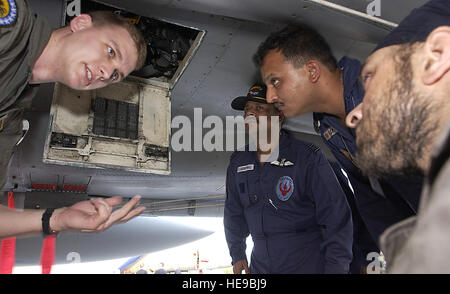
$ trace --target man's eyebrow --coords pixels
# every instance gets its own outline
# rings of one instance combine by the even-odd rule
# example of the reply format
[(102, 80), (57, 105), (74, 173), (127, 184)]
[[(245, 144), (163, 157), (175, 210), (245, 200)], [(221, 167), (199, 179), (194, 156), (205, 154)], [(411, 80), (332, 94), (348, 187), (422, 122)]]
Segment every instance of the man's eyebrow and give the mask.
[(272, 74), (271, 72), (269, 75), (265, 77), (263, 81), (267, 84), (267, 80), (268, 80), (274, 76), (273, 72)]
[(359, 77), (359, 81), (362, 85), (363, 83), (363, 77), (362, 75), (367, 64), (367, 62), (364, 62), (361, 68), (360, 72), (358, 76)]
[(117, 44), (114, 40), (111, 40), (111, 42), (114, 46), (114, 47), (118, 54), (118, 56), (121, 62), (122, 60), (122, 55), (118, 45)]
[[(121, 52), (117, 43), (113, 40), (111, 40), (111, 42), (116, 50), (120, 61), (123, 61), (123, 58)], [(120, 76), (119, 80), (123, 80), (121, 79), (125, 78), (125, 76), (123, 72), (118, 72)]]

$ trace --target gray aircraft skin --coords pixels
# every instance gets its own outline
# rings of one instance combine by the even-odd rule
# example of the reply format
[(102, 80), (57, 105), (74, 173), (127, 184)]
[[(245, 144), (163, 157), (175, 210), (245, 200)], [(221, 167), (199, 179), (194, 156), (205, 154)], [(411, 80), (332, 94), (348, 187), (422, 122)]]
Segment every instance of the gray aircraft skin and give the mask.
[[(66, 263), (68, 252), (79, 252), (83, 261), (94, 261), (138, 255), (167, 248), (197, 239), (212, 232), (171, 224), (150, 216), (167, 215), (179, 215), (187, 217), (209, 216), (222, 217), (225, 194), (225, 177), (231, 151), (171, 151), (170, 174), (166, 175), (138, 173), (111, 168), (98, 169), (43, 163), (44, 147), (49, 125), (49, 113), (54, 92), (55, 84), (43, 84), (34, 100), (32, 108), (25, 113), (30, 125), (30, 130), (13, 155), (8, 172), (8, 179), (3, 191), (14, 191), (17, 199), (16, 208), (41, 208), (68, 205), (91, 196), (109, 197), (118, 195), (127, 198), (138, 194), (143, 196), (142, 203), (149, 208), (143, 216), (99, 234), (86, 234), (64, 233), (57, 237), (56, 263)], [(184, 71), (171, 90), (171, 118), (182, 115), (194, 120), (194, 108), (201, 108), (203, 117), (214, 115), (223, 119), (227, 116), (243, 115), (229, 107), (232, 99), (246, 94), (249, 88), (259, 77), (259, 72), (252, 62), (252, 57), (258, 46), (271, 32), (279, 29), (289, 23), (305, 22), (316, 28), (327, 39), (338, 61), (344, 55), (363, 61), (390, 30), (394, 28), (411, 10), (424, 4), (426, 0), (336, 0), (330, 1), (310, 0), (192, 0), (105, 0), (101, 3), (144, 16), (196, 29), (206, 33)], [(331, 155), (315, 132), (312, 125), (312, 114), (286, 120), (284, 128), (293, 133), (297, 138), (315, 143), (333, 160)], [(55, 29), (60, 27), (67, 7), (62, 0), (28, 0), (33, 11), (45, 17)], [(16, 264), (39, 264), (39, 256), (43, 238), (38, 236), (17, 239)], [(33, 183), (56, 183), (59, 189), (64, 184), (87, 186), (86, 192), (37, 191), (31, 187)], [(159, 209), (150, 203), (178, 200), (165, 204), (169, 209)], [(368, 15), (369, 7), (378, 14), (373, 17)], [(171, 203), (181, 204), (182, 209), (177, 209)], [(172, 135), (178, 129), (171, 129)], [(202, 128), (203, 135), (208, 131)]]

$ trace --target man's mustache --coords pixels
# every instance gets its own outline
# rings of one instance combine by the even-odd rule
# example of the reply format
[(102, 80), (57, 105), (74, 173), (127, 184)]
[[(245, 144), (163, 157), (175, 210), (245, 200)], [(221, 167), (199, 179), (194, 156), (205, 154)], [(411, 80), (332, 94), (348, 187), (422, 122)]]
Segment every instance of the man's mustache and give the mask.
[(278, 108), (281, 106), (284, 106), (284, 103), (280, 102), (275, 102), (274, 104), (275, 108), (279, 111), (282, 111)]
[(256, 122), (257, 123), (259, 122), (257, 117), (255, 115), (251, 114), (246, 116), (244, 121), (247, 123), (252, 123)]

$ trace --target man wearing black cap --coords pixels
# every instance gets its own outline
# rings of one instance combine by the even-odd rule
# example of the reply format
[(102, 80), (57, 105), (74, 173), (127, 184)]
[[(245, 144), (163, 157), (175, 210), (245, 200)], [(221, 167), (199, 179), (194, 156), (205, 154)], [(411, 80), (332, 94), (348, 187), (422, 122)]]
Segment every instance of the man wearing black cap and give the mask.
[(347, 116), (347, 126), (356, 128), (358, 152), (357, 156), (364, 172), (379, 175), (406, 174), (417, 169), (427, 175), (418, 216), (406, 220), (387, 229), (381, 238), (381, 245), (386, 258), (388, 273), (450, 273), (450, 239), (449, 235), (450, 219), (450, 89), (450, 0), (432, 0), (413, 12), (394, 30), (385, 39), (367, 59), (361, 73), (366, 92), (363, 102)]
[(263, 80), (267, 86), (267, 100), (272, 103), (288, 117), (292, 117), (313, 111), (315, 128), (340, 165), (335, 171), (342, 183), (346, 182), (339, 169), (345, 169), (354, 192), (344, 187), (352, 211), (355, 233), (354, 256), (352, 264), (352, 273), (365, 272), (365, 267), (371, 262), (367, 259), (370, 252), (380, 252), (379, 236), (391, 225), (412, 216), (416, 215), (423, 182), (423, 175), (417, 175), (406, 177), (399, 176), (384, 178), (364, 175), (359, 167), (360, 163), (355, 160), (356, 146), (356, 133), (345, 126), (345, 118), (362, 100), (365, 91), (358, 79), (362, 64), (358, 61), (345, 56), (337, 63), (329, 46), (322, 36), (312, 28), (303, 24), (289, 26), (270, 35), (260, 46), (253, 59), (260, 68)]
[[(227, 172), (226, 188), (227, 194), (224, 213), (224, 224), (226, 238), (232, 259), (234, 273), (246, 272), (255, 274), (262, 273), (348, 273), (352, 255), (353, 234), (351, 212), (342, 190), (330, 166), (322, 152), (316, 147), (291, 138), (286, 132), (280, 131), (279, 144), (274, 144), (274, 137), (270, 137), (271, 150), (267, 153), (279, 155), (266, 161), (261, 160), (263, 153), (258, 142), (257, 151), (242, 151), (233, 153)], [(238, 97), (232, 101), (232, 107), (237, 110), (243, 110), (245, 119), (256, 121), (260, 133), (266, 131), (269, 138), (271, 121), (275, 119), (282, 122), (285, 116), (272, 105), (267, 103), (265, 85), (254, 85), (246, 96)], [(246, 254), (246, 237), (251, 234), (254, 245), (249, 269)], [(267, 119), (268, 129), (264, 130), (260, 127), (262, 119)]]

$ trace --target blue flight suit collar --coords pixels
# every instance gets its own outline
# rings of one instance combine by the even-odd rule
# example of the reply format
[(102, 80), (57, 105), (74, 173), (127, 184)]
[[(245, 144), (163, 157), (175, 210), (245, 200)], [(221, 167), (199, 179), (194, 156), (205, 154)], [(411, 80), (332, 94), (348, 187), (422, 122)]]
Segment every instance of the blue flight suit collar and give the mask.
[[(344, 101), (346, 114), (348, 114), (358, 105), (362, 102), (362, 98), (364, 95), (364, 90), (362, 86), (359, 82), (359, 75), (361, 68), (361, 63), (357, 60), (346, 57), (343, 57), (338, 64), (338, 68), (343, 71)], [(313, 113), (314, 125), (316, 132), (320, 134), (328, 129), (328, 127), (332, 127), (336, 131), (345, 138), (350, 141), (355, 141), (356, 133), (355, 135), (355, 130), (342, 125), (339, 121), (337, 117), (326, 113)], [(323, 125), (327, 125), (326, 129)]]
[[(286, 153), (285, 151), (289, 146), (289, 135), (284, 130), (280, 130), (279, 144), (274, 148), (276, 148), (272, 153), (278, 151), (279, 152), (278, 157), (274, 157), (272, 158), (261, 166), (256, 151), (251, 152), (252, 154), (251, 156), (255, 164), (256, 163), (257, 163), (255, 169), (265, 167), (263, 166), (270, 165), (273, 160), (278, 160), (281, 158), (283, 158), (282, 154)], [(248, 146), (246, 146), (246, 150), (248, 150)]]

